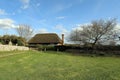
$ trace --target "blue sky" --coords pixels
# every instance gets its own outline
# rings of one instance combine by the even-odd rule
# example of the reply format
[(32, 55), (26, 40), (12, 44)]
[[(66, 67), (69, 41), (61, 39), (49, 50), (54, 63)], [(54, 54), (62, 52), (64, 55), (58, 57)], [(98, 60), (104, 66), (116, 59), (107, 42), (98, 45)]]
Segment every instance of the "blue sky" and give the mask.
[(54, 32), (58, 34), (66, 33), (64, 34), (66, 34), (74, 28), (81, 24), (84, 24), (89, 23), (93, 20), (104, 19), (113, 18), (117, 18), (119, 24), (120, 20), (120, 0), (0, 0), (0, 35), (7, 34), (17, 34), (15, 30), (16, 27), (20, 24), (27, 24), (31, 26), (34, 29), (35, 33)]

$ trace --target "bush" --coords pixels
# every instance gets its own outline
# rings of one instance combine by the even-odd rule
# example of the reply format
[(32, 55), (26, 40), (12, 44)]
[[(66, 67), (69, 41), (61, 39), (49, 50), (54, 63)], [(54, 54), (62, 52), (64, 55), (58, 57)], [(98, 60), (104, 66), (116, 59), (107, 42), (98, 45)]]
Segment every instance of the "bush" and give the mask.
[(16, 36), (17, 35), (2, 35), (4, 36), (0, 37), (0, 42), (3, 44), (9, 44), (10, 40), (14, 46), (15, 45), (18, 44), (18, 46), (24, 46), (26, 44), (26, 40), (24, 38)]
[(39, 51), (54, 51), (55, 49), (53, 45), (38, 45), (37, 47)]
[[(101, 45), (97, 46), (99, 45), (95, 46), (94, 50), (92, 47), (86, 46), (70, 45), (65, 45), (62, 50), (66, 51), (70, 53), (84, 54), (91, 54), (89, 55), (95, 54), (97, 56), (105, 56), (109, 55), (107, 56), (114, 55), (120, 55), (120, 45), (116, 46), (104, 45), (105, 46)], [(61, 47), (57, 47), (60, 48), (61, 50)]]
[(55, 50), (58, 51), (64, 51), (69, 47), (62, 45), (58, 45), (60, 46), (55, 46)]

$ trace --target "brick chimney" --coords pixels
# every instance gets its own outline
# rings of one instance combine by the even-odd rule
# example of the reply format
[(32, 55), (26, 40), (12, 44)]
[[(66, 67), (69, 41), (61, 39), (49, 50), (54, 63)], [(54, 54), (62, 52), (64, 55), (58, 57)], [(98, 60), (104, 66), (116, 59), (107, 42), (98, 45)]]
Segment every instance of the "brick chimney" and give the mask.
[(64, 45), (64, 34), (62, 34), (62, 40), (61, 44)]

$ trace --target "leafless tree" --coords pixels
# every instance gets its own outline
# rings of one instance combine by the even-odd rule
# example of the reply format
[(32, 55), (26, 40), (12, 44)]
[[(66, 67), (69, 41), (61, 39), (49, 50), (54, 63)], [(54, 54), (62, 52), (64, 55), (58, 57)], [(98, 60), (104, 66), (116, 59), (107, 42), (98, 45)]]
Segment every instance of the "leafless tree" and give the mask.
[(103, 42), (107, 40), (110, 40), (111, 38), (115, 38), (114, 35), (114, 29), (116, 25), (116, 19), (104, 20), (100, 19), (102, 20), (96, 20), (91, 22), (91, 24), (80, 26), (81, 27), (81, 31), (80, 29), (77, 34), (80, 34), (78, 35), (73, 35), (75, 34), (74, 31), (72, 31), (70, 37), (71, 35), (70, 39), (73, 41), (77, 41), (77, 38), (84, 43), (91, 43), (93, 48), (97, 43)]
[(116, 45), (116, 41), (112, 40), (110, 41), (109, 42), (110, 47), (111, 46), (115, 46)]
[(18, 28), (16, 28), (16, 30), (19, 36), (24, 38), (28, 41), (31, 37), (33, 34), (33, 29), (28, 25), (24, 24), (20, 24)]
[(77, 30), (73, 30), (70, 35), (69, 38), (70, 41), (73, 41), (77, 43), (81, 41), (80, 36), (80, 31), (76, 29)]

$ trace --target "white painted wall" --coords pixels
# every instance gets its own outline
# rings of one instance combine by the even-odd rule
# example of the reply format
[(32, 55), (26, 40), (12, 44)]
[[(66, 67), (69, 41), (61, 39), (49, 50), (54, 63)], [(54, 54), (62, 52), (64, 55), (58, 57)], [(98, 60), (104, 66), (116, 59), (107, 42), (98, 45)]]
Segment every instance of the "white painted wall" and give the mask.
[(29, 50), (29, 48), (27, 47), (22, 46), (18, 46), (6, 45), (0, 45), (0, 51), (7, 51), (20, 50)]

